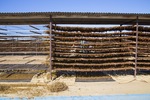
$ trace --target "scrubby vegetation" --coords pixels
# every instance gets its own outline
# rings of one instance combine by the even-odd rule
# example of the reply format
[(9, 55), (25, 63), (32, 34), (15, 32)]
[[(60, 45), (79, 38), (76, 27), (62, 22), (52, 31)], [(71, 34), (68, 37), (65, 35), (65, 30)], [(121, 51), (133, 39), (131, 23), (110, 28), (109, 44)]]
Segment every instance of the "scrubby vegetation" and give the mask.
[(4, 92), (5, 91), (11, 88), (9, 87), (11, 86), (2, 86), (4, 85), (0, 86), (0, 91)]
[(51, 92), (59, 92), (64, 91), (68, 89), (68, 86), (63, 82), (56, 82), (52, 84), (49, 88)]

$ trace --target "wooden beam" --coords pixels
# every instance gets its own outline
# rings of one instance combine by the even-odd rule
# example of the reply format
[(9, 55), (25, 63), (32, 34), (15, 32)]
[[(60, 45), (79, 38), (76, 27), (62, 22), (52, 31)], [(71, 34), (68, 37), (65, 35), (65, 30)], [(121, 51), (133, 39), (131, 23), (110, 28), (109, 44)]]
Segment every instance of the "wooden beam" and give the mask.
[(7, 33), (0, 33), (0, 34), (5, 35), (7, 35)]
[(43, 34), (35, 31), (34, 31), (30, 30), (30, 32), (37, 34)]
[(29, 26), (37, 30), (41, 30), (40, 29), (34, 26), (30, 25)]
[(0, 29), (0, 30), (7, 31), (7, 29), (1, 28)]

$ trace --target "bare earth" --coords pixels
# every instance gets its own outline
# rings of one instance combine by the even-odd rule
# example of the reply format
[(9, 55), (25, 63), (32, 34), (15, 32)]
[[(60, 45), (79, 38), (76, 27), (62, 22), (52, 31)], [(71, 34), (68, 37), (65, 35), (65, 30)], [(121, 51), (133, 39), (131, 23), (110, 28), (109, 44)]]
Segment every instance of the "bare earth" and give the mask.
[[(26, 64), (24, 63), (33, 64), (43, 64), (46, 60), (47, 56), (44, 56), (39, 55), (35, 56), (0, 56), (0, 62), (1, 60), (0, 64)], [(28, 62), (31, 61), (33, 62)], [(32, 61), (33, 60), (35, 61)]]
[(98, 95), (102, 95), (119, 94), (145, 94), (150, 93), (150, 76), (146, 76), (140, 75), (142, 76), (137, 76), (137, 80), (134, 80), (134, 77), (130, 75), (126, 76), (113, 76), (113, 80), (114, 79), (117, 81), (109, 82), (75, 82), (74, 85), (70, 86), (68, 91), (65, 91), (60, 93), (52, 94), (55, 95), (59, 95), (63, 96), (64, 95), (69, 96), (67, 95), (72, 96), (85, 96)]
[[(111, 82), (74, 82), (75, 77), (69, 78), (64, 78), (62, 77), (56, 80), (57, 81), (62, 81), (66, 83), (69, 87), (69, 88), (67, 91), (55, 93), (51, 93), (47, 88), (52, 82), (45, 84), (47, 83), (37, 83), (35, 84), (34, 82), (28, 83), (19, 83), (21, 85), (20, 87), (17, 85), (16, 88), (14, 84), (18, 84), (18, 83), (9, 83), (9, 84), (10, 85), (14, 87), (11, 91), (0, 92), (0, 96), (15, 97), (26, 97), (45, 96), (85, 96), (102, 95), (121, 94), (150, 94), (150, 76), (148, 75), (143, 75), (137, 76), (137, 78), (138, 79), (134, 80), (134, 77), (130, 75), (126, 76), (112, 76), (115, 81)], [(0, 83), (0, 85), (4, 85), (8, 84), (8, 83)]]

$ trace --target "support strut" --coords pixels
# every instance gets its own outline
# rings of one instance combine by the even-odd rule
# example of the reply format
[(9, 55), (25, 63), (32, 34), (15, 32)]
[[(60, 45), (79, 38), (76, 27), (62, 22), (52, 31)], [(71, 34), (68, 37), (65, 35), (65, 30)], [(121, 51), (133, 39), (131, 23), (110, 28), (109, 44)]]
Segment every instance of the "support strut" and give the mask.
[(136, 22), (136, 44), (135, 57), (135, 65), (134, 72), (134, 76), (136, 79), (137, 71), (137, 64), (138, 52), (138, 17), (137, 15)]
[(50, 64), (49, 67), (50, 77), (52, 81), (52, 16), (50, 16), (49, 30), (49, 42), (50, 40), (49, 47), (49, 60)]

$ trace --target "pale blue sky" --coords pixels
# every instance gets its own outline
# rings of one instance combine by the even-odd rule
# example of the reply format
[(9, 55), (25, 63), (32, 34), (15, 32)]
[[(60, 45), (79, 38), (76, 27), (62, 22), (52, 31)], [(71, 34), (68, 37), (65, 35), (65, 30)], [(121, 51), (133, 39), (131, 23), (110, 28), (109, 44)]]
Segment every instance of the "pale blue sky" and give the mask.
[(106, 12), (123, 13), (150, 13), (150, 0), (0, 0), (0, 12)]

